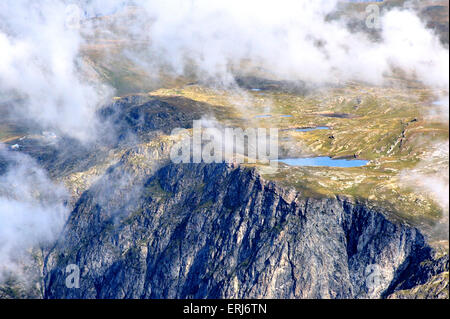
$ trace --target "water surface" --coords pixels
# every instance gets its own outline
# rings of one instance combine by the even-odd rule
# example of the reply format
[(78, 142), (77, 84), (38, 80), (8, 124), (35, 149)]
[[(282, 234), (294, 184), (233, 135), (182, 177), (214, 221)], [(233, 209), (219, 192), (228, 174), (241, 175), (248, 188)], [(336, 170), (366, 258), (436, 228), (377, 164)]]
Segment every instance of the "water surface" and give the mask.
[(294, 131), (302, 132), (305, 132), (317, 130), (329, 130), (330, 128), (331, 127), (323, 126), (317, 126), (319, 127), (303, 128), (299, 128)]
[(369, 161), (365, 160), (341, 159), (333, 159), (330, 157), (310, 157), (308, 158), (290, 158), (278, 160), (278, 161), (286, 164), (292, 166), (302, 166), (323, 167), (360, 167), (366, 165)]

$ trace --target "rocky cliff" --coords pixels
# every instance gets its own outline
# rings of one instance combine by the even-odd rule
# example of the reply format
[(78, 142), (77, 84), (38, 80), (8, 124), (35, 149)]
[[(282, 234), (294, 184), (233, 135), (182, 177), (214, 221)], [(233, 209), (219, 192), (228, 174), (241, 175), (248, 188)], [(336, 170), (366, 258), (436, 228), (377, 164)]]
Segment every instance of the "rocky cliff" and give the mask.
[[(428, 284), (434, 287), (430, 297), (448, 297), (448, 279), (440, 286), (433, 285), (437, 276), (448, 276), (448, 254), (439, 256), (428, 244), (419, 230), (408, 225), (392, 221), (383, 214), (347, 198), (311, 198), (263, 179), (256, 169), (226, 164), (171, 164), (160, 167), (151, 167), (143, 171), (127, 170), (122, 162), (108, 170), (107, 174), (81, 196), (69, 218), (60, 239), (45, 260), (45, 298), (357, 298), (422, 297), (417, 292)], [(80, 288), (66, 288), (66, 266), (72, 264), (80, 267)]]

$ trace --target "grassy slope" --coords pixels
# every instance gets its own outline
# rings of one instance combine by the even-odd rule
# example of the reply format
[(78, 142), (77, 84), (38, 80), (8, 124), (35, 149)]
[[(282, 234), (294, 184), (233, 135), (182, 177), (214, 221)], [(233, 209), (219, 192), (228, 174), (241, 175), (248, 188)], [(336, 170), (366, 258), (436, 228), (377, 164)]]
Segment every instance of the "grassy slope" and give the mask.
[[(124, 41), (120, 29), (105, 35), (100, 32), (104, 28), (114, 30), (122, 24), (114, 24), (112, 17), (98, 18), (98, 34), (94, 34), (83, 49), (83, 54), (100, 76), (115, 88), (118, 96), (151, 91), (152, 95), (169, 97), (172, 103), (186, 103), (186, 98), (192, 101), (204, 102), (224, 109), (214, 114), (223, 125), (247, 127), (280, 127), (280, 144), (283, 156), (322, 155), (336, 157), (356, 157), (372, 161), (367, 166), (360, 168), (298, 168), (281, 166), (276, 174), (267, 174), (268, 169), (260, 167), (267, 177), (297, 188), (309, 195), (332, 196), (336, 194), (349, 195), (392, 211), (397, 216), (418, 223), (429, 224), (438, 219), (443, 212), (428, 195), (418, 190), (416, 185), (403, 183), (399, 176), (406, 170), (416, 168), (422, 158), (426, 158), (436, 143), (448, 141), (448, 125), (430, 114), (435, 93), (413, 82), (400, 79), (392, 79), (395, 85), (388, 87), (376, 87), (352, 83), (334, 89), (318, 89), (305, 94), (296, 93), (272, 81), (267, 90), (257, 92), (249, 90), (229, 91), (219, 91), (196, 85), (187, 85), (192, 79), (176, 78), (161, 74), (148, 74), (127, 57), (127, 50), (140, 51), (140, 43), (131, 45)], [(448, 169), (448, 159), (441, 157), (419, 169), (424, 172)], [(19, 136), (18, 132), (0, 124), (0, 141), (6, 141)], [(330, 126), (331, 130), (296, 132), (295, 127)], [(351, 113), (351, 118), (325, 117), (326, 113)], [(271, 114), (270, 118), (253, 118), (262, 114)], [(293, 115), (287, 119), (279, 116), (285, 114)]]
[[(367, 166), (359, 168), (334, 168), (290, 167), (282, 165), (276, 173), (265, 174), (266, 178), (276, 180), (286, 185), (294, 187), (310, 196), (348, 195), (389, 211), (395, 216), (413, 223), (430, 225), (441, 217), (442, 211), (429, 195), (421, 192), (413, 185), (405, 185), (398, 177), (405, 170), (415, 168), (423, 157), (432, 150), (433, 143), (448, 141), (448, 126), (437, 118), (428, 115), (428, 108), (432, 110), (433, 92), (421, 87), (401, 88), (372, 87), (350, 84), (342, 88), (314, 91), (306, 95), (291, 93), (285, 93), (280, 90), (252, 92), (251, 90), (237, 94), (209, 89), (194, 85), (170, 89), (161, 89), (151, 93), (160, 96), (183, 97), (224, 107), (233, 109), (234, 118), (218, 118), (224, 125), (247, 127), (278, 127), (280, 131), (280, 147), (286, 151), (280, 156), (294, 156), (317, 155), (337, 157), (352, 157), (356, 154), (357, 158), (371, 160)], [(332, 130), (322, 130), (306, 132), (296, 132), (294, 128), (320, 126), (330, 126)], [(351, 113), (355, 117), (347, 118), (323, 117), (323, 113)], [(433, 165), (435, 170), (448, 167), (448, 160), (438, 157)], [(270, 118), (253, 118), (262, 114), (271, 114)], [(261, 166), (262, 173), (270, 171)], [(288, 114), (293, 116), (284, 118), (279, 116)]]

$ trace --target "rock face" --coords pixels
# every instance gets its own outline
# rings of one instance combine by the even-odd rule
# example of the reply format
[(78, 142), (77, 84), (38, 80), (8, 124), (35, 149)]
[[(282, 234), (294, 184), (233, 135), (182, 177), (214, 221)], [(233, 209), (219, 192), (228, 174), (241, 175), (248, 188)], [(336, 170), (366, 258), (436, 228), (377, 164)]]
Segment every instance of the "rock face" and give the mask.
[[(120, 165), (111, 169), (105, 177), (83, 194), (73, 210), (61, 237), (45, 260), (45, 298), (373, 298), (388, 297), (395, 293), (423, 285), (448, 270), (448, 254), (439, 259), (416, 228), (390, 221), (381, 213), (345, 198), (306, 198), (301, 194), (265, 180), (253, 169), (227, 164), (169, 164), (152, 173), (127, 177), (126, 182), (116, 182), (117, 175), (124, 170)], [(66, 283), (66, 267), (72, 264), (80, 268), (79, 288), (67, 288)]]
[(180, 97), (175, 100), (168, 97), (153, 97), (129, 96), (121, 99), (101, 110), (99, 115), (103, 121), (108, 122), (119, 132), (119, 138), (123, 138), (128, 134), (141, 137), (149, 132), (160, 131), (169, 134), (173, 128), (181, 127), (187, 128), (192, 126), (192, 121), (198, 119), (203, 115), (213, 108), (210, 104), (194, 101)]

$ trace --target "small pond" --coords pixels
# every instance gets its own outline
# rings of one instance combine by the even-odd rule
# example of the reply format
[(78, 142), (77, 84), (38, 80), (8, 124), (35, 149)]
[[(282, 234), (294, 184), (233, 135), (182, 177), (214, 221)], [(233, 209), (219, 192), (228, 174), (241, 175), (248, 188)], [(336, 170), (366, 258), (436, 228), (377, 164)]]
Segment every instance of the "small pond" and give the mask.
[(331, 127), (323, 126), (317, 126), (319, 127), (303, 128), (299, 128), (294, 130), (300, 132), (305, 132), (317, 130), (329, 130), (330, 128)]
[(369, 161), (365, 160), (349, 159), (333, 159), (329, 157), (325, 157), (320, 157), (298, 158), (290, 158), (278, 160), (278, 161), (286, 164), (292, 166), (303, 166), (324, 167), (360, 167), (366, 165)]

